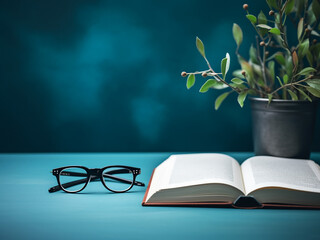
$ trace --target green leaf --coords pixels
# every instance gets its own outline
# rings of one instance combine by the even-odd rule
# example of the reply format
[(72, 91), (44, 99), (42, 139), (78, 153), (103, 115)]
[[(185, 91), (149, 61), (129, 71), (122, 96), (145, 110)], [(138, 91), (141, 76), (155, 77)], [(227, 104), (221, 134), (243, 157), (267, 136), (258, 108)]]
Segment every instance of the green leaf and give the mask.
[(265, 88), (266, 86), (266, 85), (262, 77), (257, 78), (255, 79), (257, 84), (261, 87)]
[(274, 8), (278, 10), (279, 8), (277, 2), (277, 0), (266, 0), (268, 5), (269, 5), (270, 8)]
[(278, 52), (277, 54), (276, 52), (275, 59), (279, 64), (284, 65), (285, 65), (285, 59), (281, 52)]
[(287, 15), (291, 13), (294, 7), (294, 0), (289, 0), (286, 6), (285, 10), (285, 14)]
[(245, 92), (241, 92), (238, 96), (237, 100), (241, 108), (243, 107), (244, 103), (245, 100), (247, 95), (247, 91), (243, 91)]
[(276, 76), (277, 79), (281, 87), (282, 85), (283, 87), (283, 84), (280, 78), (281, 77)]
[(316, 61), (317, 59), (320, 60), (320, 43), (316, 43), (318, 44), (312, 44), (309, 48), (310, 51), (315, 58)]
[(244, 84), (240, 84), (230, 83), (229, 85), (235, 88), (237, 88), (241, 90), (245, 90), (246, 89), (247, 90), (248, 89)]
[(248, 89), (247, 91), (249, 96), (250, 95), (255, 96), (257, 93), (257, 91), (252, 89)]
[(218, 89), (218, 90), (223, 89), (228, 87), (229, 86), (223, 83), (224, 82), (218, 81), (216, 80), (215, 84), (212, 85), (211, 88)]
[(234, 22), (232, 30), (234, 39), (238, 47), (241, 45), (243, 38), (243, 34), (241, 29), (239, 25), (235, 23)]
[(305, 87), (310, 93), (316, 97), (320, 98), (320, 91), (314, 88), (310, 87)]
[(273, 28), (265, 24), (258, 24), (257, 27), (270, 30)]
[(301, 18), (298, 24), (297, 33), (298, 40), (299, 40), (302, 34), (303, 30), (303, 25), (304, 23), (303, 18)]
[(288, 76), (286, 73), (283, 77), (283, 81), (285, 85), (286, 83), (287, 85), (289, 77)]
[(258, 23), (261, 24), (267, 24), (267, 19), (265, 15), (261, 10), (258, 16)]
[(309, 1), (307, 0), (299, 0), (294, 2), (296, 2), (296, 17), (302, 16), (301, 15), (304, 10), (306, 1)]
[(223, 58), (221, 62), (221, 71), (223, 79), (225, 79), (226, 67), (227, 62), (227, 58)]
[(312, 10), (314, 14), (317, 19), (317, 21), (320, 17), (320, 4), (318, 0), (313, 0), (312, 3)]
[(223, 89), (228, 87), (229, 86), (220, 81), (218, 81), (215, 79), (208, 79), (202, 86), (199, 91), (199, 92), (203, 93), (207, 92), (210, 88), (219, 89)]
[(320, 90), (320, 79), (309, 79), (311, 80), (307, 80), (306, 82), (309, 86), (318, 90)]
[(298, 101), (298, 97), (297, 96), (294, 92), (289, 89), (286, 91), (288, 91), (292, 99), (292, 100), (297, 101)]
[(275, 22), (278, 27), (280, 24), (280, 18), (281, 20), (280, 15), (281, 14), (276, 14), (275, 17)]
[(268, 103), (270, 104), (272, 100), (273, 97), (272, 94), (268, 94), (268, 101), (269, 99)]
[(225, 58), (223, 60), (222, 58), (221, 65), (221, 71), (223, 79), (225, 79), (225, 77), (229, 69), (230, 65), (230, 55), (227, 53)]
[[(263, 12), (261, 10), (258, 16), (258, 24), (264, 26), (268, 26), (266, 25), (267, 23), (267, 19)], [(259, 31), (262, 36), (266, 35), (271, 28), (270, 26), (270, 29), (262, 28), (259, 29)]]
[(292, 77), (293, 67), (294, 67), (293, 64), (292, 56), (286, 56), (285, 67), (285, 72), (288, 76), (290, 78)]
[(297, 88), (301, 95), (303, 95), (305, 99), (310, 100), (308, 101), (312, 102), (312, 100), (304, 91), (299, 88)]
[(303, 69), (296, 75), (307, 75), (311, 73), (316, 71), (317, 70), (311, 67), (307, 67)]
[(240, 70), (235, 70), (232, 74), (233, 76), (241, 79), (245, 79), (245, 78), (242, 74), (242, 70), (238, 69)]
[(206, 58), (205, 53), (205, 51), (203, 43), (197, 36), (196, 39), (196, 46), (201, 55), (205, 58)]
[(268, 64), (268, 68), (270, 72), (272, 79), (272, 81), (274, 81), (275, 75), (275, 62), (274, 61), (270, 61)]
[(239, 59), (241, 60), (239, 60), (242, 70), (244, 70), (246, 73), (246, 78), (245, 78), (250, 86), (253, 87), (254, 85), (254, 81), (255, 81), (254, 77), (254, 73), (252, 65), (251, 65), (246, 61), (240, 58)]
[(226, 53), (227, 62), (226, 67), (226, 75), (229, 70), (230, 66), (230, 57), (229, 53)]
[(309, 65), (313, 65), (313, 56), (310, 50), (308, 50), (306, 56), (306, 57), (308, 61)]
[(195, 81), (195, 75), (194, 74), (190, 74), (187, 79), (187, 84), (186, 82), (187, 89), (189, 89), (194, 85)]
[(266, 59), (266, 61), (271, 61), (269, 60), (275, 59), (279, 64), (284, 65), (285, 65), (285, 61), (286, 62), (284, 57), (282, 53), (281, 52), (277, 52), (273, 54), (273, 55)]
[(216, 83), (214, 82), (218, 82), (214, 79), (208, 79), (202, 86), (199, 91), (199, 92), (204, 93), (208, 91), (210, 87), (214, 85)]
[(278, 28), (273, 28), (268, 31), (273, 34), (280, 35), (281, 32), (280, 31)]
[(256, 64), (260, 64), (259, 63), (257, 56), (257, 52), (255, 48), (254, 48), (252, 44), (249, 51), (250, 60), (254, 63)]
[[(284, 43), (284, 41), (282, 37), (280, 36), (282, 35), (273, 35), (273, 37), (279, 45), (280, 47), (285, 48)], [(266, 31), (268, 31), (267, 29)]]
[(312, 29), (311, 34), (315, 36), (320, 37), (320, 34), (318, 33), (314, 30), (313, 31)]
[(218, 110), (221, 104), (230, 93), (231, 92), (226, 92), (222, 94), (216, 99), (215, 104), (215, 110)]
[(304, 57), (306, 55), (309, 48), (309, 39), (307, 39), (300, 44), (298, 54), (299, 52), (299, 56)]
[(240, 84), (244, 83), (244, 81), (238, 78), (234, 78), (230, 81), (236, 84)]
[(313, 13), (312, 8), (309, 8), (307, 12), (306, 13), (307, 16), (306, 21), (310, 26), (314, 24), (316, 21), (317, 20), (315, 14), (314, 16), (314, 11)]
[(257, 18), (253, 15), (249, 14), (245, 16), (250, 20), (250, 21), (252, 24), (256, 24), (257, 20)]

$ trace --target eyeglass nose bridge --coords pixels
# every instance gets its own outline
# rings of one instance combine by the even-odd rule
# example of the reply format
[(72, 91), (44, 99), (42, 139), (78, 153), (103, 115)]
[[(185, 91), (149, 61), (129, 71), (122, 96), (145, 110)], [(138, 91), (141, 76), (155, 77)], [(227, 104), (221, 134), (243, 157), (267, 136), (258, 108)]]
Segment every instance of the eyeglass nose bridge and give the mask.
[(99, 178), (101, 175), (102, 170), (98, 168), (92, 168), (94, 169), (89, 169), (88, 171), (89, 177), (89, 181), (93, 178)]
[(101, 173), (101, 169), (99, 168), (92, 168), (94, 169), (90, 169), (88, 170), (89, 174), (91, 174), (95, 175)]

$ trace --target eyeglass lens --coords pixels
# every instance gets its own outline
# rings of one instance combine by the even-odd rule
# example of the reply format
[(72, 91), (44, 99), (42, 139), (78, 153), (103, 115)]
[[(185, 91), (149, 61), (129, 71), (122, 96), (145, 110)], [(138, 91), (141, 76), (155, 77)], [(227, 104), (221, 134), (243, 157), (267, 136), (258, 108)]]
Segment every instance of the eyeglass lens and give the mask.
[(106, 169), (105, 169), (103, 173), (103, 177), (105, 185), (111, 190), (116, 191), (125, 191), (129, 189), (133, 184), (134, 178), (134, 176), (131, 170), (126, 168), (120, 167), (111, 167)]
[[(60, 183), (63, 189), (69, 192), (76, 192), (80, 190), (85, 186), (87, 179), (87, 173), (85, 169), (74, 167), (69, 167), (71, 168), (67, 168), (61, 171), (59, 177)], [(76, 183), (77, 184), (72, 184), (72, 183)], [(74, 186), (69, 186), (72, 185)]]

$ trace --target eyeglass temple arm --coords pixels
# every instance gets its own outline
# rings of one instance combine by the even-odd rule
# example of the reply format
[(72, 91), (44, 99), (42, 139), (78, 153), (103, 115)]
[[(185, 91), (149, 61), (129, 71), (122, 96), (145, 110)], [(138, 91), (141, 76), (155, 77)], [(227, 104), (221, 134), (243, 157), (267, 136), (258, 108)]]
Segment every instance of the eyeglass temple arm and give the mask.
[[(117, 170), (112, 170), (104, 173), (103, 176), (106, 177), (117, 180), (123, 182), (130, 183), (131, 185), (132, 181), (118, 177), (111, 175), (109, 174), (116, 174), (125, 173), (129, 173), (129, 171), (125, 169), (119, 169)], [(137, 181), (135, 181), (134, 180), (133, 185), (142, 186), (144, 187), (145, 185), (144, 183)], [(140, 173), (140, 169), (138, 174), (135, 175), (141, 174)]]
[[(64, 188), (68, 188), (86, 182), (87, 178), (83, 178), (85, 179), (81, 179), (66, 183), (62, 184)], [(132, 181), (125, 179), (117, 177), (107, 174), (103, 174), (104, 177), (106, 177), (123, 182), (130, 183), (131, 185)], [(61, 190), (61, 189), (60, 185), (56, 185), (48, 190), (50, 193), (55, 192)], [(83, 173), (69, 172), (64, 172), (70, 174), (67, 176), (86, 176), (88, 175)], [(133, 184), (139, 186), (145, 186), (145, 184), (141, 182), (135, 180)], [(100, 177), (93, 177), (92, 179), (93, 181), (99, 178)], [(109, 172), (115, 173), (117, 170), (113, 170), (115, 171), (111, 171)], [(121, 170), (119, 170), (119, 171), (123, 171)]]
[[(121, 182), (130, 183), (131, 185), (132, 181), (125, 179), (117, 177), (107, 174), (103, 174), (103, 177), (105, 177), (120, 181)], [(134, 180), (133, 185), (141, 186), (145, 186), (145, 184), (141, 182), (137, 181), (135, 181)]]

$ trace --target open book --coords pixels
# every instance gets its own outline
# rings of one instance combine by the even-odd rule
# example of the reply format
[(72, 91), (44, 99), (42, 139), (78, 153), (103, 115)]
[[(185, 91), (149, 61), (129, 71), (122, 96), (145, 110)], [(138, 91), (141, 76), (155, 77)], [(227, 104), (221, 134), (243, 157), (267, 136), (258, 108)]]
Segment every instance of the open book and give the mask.
[(257, 156), (249, 158), (240, 165), (234, 158), (224, 154), (182, 154), (180, 155), (172, 155), (154, 170), (142, 203), (143, 206), (152, 205), (209, 205), (213, 204), (222, 205), (227, 205), (237, 207), (293, 207), (315, 207), (320, 208), (320, 167), (312, 160), (293, 159), (265, 156)]

